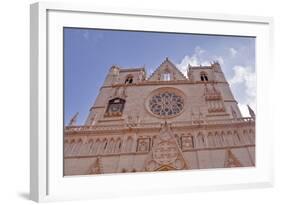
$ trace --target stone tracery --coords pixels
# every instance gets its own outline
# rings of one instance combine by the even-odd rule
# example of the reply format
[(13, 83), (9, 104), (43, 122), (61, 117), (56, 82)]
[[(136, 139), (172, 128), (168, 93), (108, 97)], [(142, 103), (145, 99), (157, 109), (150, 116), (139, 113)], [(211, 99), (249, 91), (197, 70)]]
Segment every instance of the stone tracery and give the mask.
[(149, 107), (152, 113), (161, 116), (172, 116), (176, 115), (182, 111), (183, 110), (184, 102), (183, 98), (180, 96), (179, 96), (172, 92), (171, 92), (166, 91), (159, 94), (152, 96), (150, 100), (149, 101)]

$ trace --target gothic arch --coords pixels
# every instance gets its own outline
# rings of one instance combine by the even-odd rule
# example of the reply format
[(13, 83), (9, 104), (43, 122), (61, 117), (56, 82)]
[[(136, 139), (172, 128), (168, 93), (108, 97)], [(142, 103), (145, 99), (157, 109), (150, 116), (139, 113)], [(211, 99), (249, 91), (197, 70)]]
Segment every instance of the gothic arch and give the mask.
[(158, 137), (155, 135), (153, 135), (152, 138), (151, 146), (153, 147), (155, 143), (155, 139)]
[(227, 146), (233, 146), (234, 144), (233, 138), (233, 134), (231, 130), (229, 130), (228, 129), (227, 134), (225, 138)]
[(224, 131), (222, 131), (220, 136), (221, 142), (222, 147), (223, 146), (227, 146), (227, 144), (225, 140), (225, 137), (226, 135)]
[(131, 136), (129, 136), (126, 141), (126, 147), (125, 151), (127, 152), (131, 152), (132, 151), (133, 139)]
[(172, 76), (173, 77), (171, 72), (170, 72), (168, 68), (166, 68), (162, 74), (163, 77), (161, 78), (165, 81), (169, 81), (172, 80)]
[(153, 171), (166, 171), (177, 170), (175, 168), (169, 165), (163, 165), (161, 166), (155, 170)]
[(133, 76), (132, 74), (128, 74), (125, 79), (125, 82), (123, 83), (128, 84), (132, 84), (133, 82), (134, 77)]
[(83, 143), (80, 149), (80, 155), (87, 155), (89, 153), (90, 143), (89, 144), (90, 139), (85, 139), (84, 138)]
[(243, 138), (245, 142), (246, 146), (247, 145), (251, 144), (251, 142), (250, 138), (248, 134), (248, 130), (246, 129), (244, 129), (243, 132)]
[(114, 152), (115, 142), (114, 138), (111, 138), (109, 141), (108, 145), (106, 149), (106, 153), (113, 153)]
[(249, 129), (249, 135), (251, 143), (251, 144), (255, 144), (255, 131), (253, 129)]
[(122, 142), (119, 136), (116, 141), (114, 149), (114, 153), (120, 153), (121, 151), (122, 146)]
[(203, 72), (200, 72), (200, 80), (204, 82), (204, 81), (208, 81), (208, 75), (205, 71), (201, 71)]
[(94, 143), (93, 146), (93, 154), (98, 155), (100, 151), (102, 144), (100, 139), (99, 138), (95, 140), (96, 141), (92, 143)]
[(206, 142), (207, 146), (212, 147), (216, 146), (215, 145), (214, 138), (214, 134), (210, 131), (209, 133), (208, 131), (207, 138)]
[(92, 139), (88, 139), (87, 144), (87, 153), (92, 154), (94, 144), (94, 140), (91, 138)]
[(214, 146), (217, 147), (221, 147), (222, 145), (222, 144), (221, 140), (222, 142), (221, 137), (221, 132), (217, 131), (216, 130), (214, 137), (213, 136), (214, 142)]
[(70, 144), (69, 140), (64, 140), (64, 154), (67, 154), (68, 150), (69, 150)]
[(71, 139), (70, 142), (69, 147), (67, 151), (67, 155), (68, 153), (69, 155), (73, 153), (72, 152), (75, 146), (75, 139)]
[(204, 148), (206, 144), (206, 141), (203, 133), (201, 132), (199, 132), (196, 137), (195, 144), (197, 149), (198, 148)]
[(100, 152), (97, 154), (104, 154), (108, 145), (108, 141), (107, 138), (104, 138), (100, 144), (99, 149), (98, 151)]
[(241, 138), (237, 131), (235, 130), (233, 133), (234, 145), (241, 145), (239, 144), (243, 143)]
[(72, 153), (76, 155), (78, 155), (80, 151), (80, 149), (83, 143), (83, 140), (80, 138), (76, 141), (75, 146), (73, 149)]

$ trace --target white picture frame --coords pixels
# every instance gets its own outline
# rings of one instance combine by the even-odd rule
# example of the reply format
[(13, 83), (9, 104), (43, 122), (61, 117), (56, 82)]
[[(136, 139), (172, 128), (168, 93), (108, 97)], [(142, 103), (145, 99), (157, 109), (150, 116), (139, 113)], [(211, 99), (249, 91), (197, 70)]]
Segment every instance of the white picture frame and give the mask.
[[(50, 3), (44, 3), (31, 4), (30, 27), (30, 50), (31, 80), (30, 87), (31, 95), (30, 99), (31, 103), (30, 154), (30, 198), (35, 201), (44, 201), (99, 198), (104, 197), (124, 196), (148, 194), (173, 193), (196, 191), (214, 190), (273, 186), (273, 131), (269, 129), (272, 116), (266, 111), (266, 107), (271, 106), (270, 97), (270, 76), (273, 70), (272, 62), (273, 38), (273, 19), (269, 17), (245, 16), (205, 13), (200, 13), (177, 11), (166, 11), (112, 8), (98, 8), (94, 5), (88, 4)], [(142, 173), (115, 175), (67, 177), (63, 177), (63, 161), (62, 148), (63, 124), (58, 122), (63, 122), (62, 99), (63, 92), (62, 83), (62, 30), (64, 26), (76, 27), (121, 29), (134, 30), (187, 32), (194, 33), (251, 36), (257, 36), (256, 53), (257, 85), (257, 110), (256, 131), (257, 135), (256, 150), (256, 168), (240, 168), (225, 170), (194, 170), (186, 172)], [(181, 183), (185, 181), (189, 183)]]

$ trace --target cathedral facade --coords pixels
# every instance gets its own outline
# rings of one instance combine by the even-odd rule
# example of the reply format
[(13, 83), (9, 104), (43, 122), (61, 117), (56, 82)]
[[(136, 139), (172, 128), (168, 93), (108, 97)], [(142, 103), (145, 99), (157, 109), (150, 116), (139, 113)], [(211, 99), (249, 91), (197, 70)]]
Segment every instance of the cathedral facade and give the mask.
[(200, 169), (240, 167), (255, 166), (255, 112), (248, 106), (251, 117), (243, 117), (219, 63), (215, 62), (207, 66), (188, 66), (186, 78), (167, 57), (162, 64), (148, 77), (144, 68), (122, 68), (115, 66), (111, 67), (94, 103), (90, 108), (89, 114), (84, 125), (76, 125), (77, 114), (71, 119), (69, 124), (64, 129), (64, 175), (83, 175), (113, 173)]

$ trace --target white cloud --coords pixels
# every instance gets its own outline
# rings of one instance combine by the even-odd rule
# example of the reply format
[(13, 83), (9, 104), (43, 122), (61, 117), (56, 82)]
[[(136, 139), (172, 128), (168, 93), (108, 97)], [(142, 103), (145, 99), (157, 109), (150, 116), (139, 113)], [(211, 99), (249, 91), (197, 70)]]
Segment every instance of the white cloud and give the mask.
[(188, 55), (184, 56), (184, 57), (179, 64), (176, 65), (181, 72), (186, 76), (187, 76), (187, 69), (189, 64), (193, 66), (200, 66), (198, 65), (206, 66), (210, 65), (212, 61), (217, 61), (221, 64), (225, 63), (224, 62), (222, 57), (220, 56), (210, 56), (207, 51), (198, 46), (196, 46), (192, 55)]
[[(256, 112), (256, 74), (254, 70), (251, 66), (246, 67), (238, 65), (233, 67), (234, 74), (233, 77), (228, 80), (232, 88), (232, 92), (235, 90), (244, 90), (239, 93), (234, 93), (239, 102), (238, 105), (243, 116), (248, 118), (249, 114), (247, 106), (248, 104)], [(195, 46), (193, 55), (188, 55), (184, 56), (180, 63), (176, 65), (181, 72), (186, 76), (187, 74), (188, 65), (196, 66), (200, 65), (204, 66), (209, 65), (214, 61), (218, 61), (222, 66), (224, 63), (224, 59), (227, 63), (227, 59), (222, 58), (224, 57), (211, 54), (207, 51), (198, 46)], [(237, 51), (233, 48), (229, 48), (229, 54), (228, 58), (237, 56)]]
[(148, 76), (149, 76), (153, 73), (153, 69), (148, 69)]
[(248, 110), (248, 108), (246, 104), (242, 104), (238, 103), (238, 106), (240, 110), (243, 117), (250, 117)]
[(196, 46), (195, 49), (195, 54), (197, 54), (199, 56), (206, 52), (206, 51), (199, 46)]
[(230, 55), (233, 59), (236, 55), (237, 53), (237, 50), (233, 48), (229, 48)]
[(224, 60), (223, 60), (222, 56), (213, 56), (213, 60), (216, 61), (218, 61), (222, 66), (224, 64)]
[(256, 75), (255, 71), (252, 71), (251, 67), (235, 66), (233, 68), (234, 72), (234, 76), (229, 80), (229, 82), (231, 86), (235, 86), (235, 84), (244, 84), (244, 85), (246, 89), (246, 94), (251, 97), (255, 97), (256, 95)]
[(256, 111), (256, 105), (254, 101), (251, 102), (243, 104), (238, 103), (238, 106), (240, 110), (243, 117), (250, 117), (249, 111), (247, 105), (248, 105), (252, 108), (255, 113)]
[[(234, 73), (234, 75), (229, 81), (231, 87), (234, 88), (237, 86), (242, 86), (242, 87), (245, 91), (245, 93), (243, 93), (245, 99), (243, 103), (238, 104), (240, 109), (243, 116), (249, 116), (247, 105), (249, 105), (255, 112), (256, 110), (256, 74), (255, 72), (250, 66), (246, 67), (237, 65), (233, 67)], [(237, 96), (242, 94), (238, 93), (237, 92)]]

